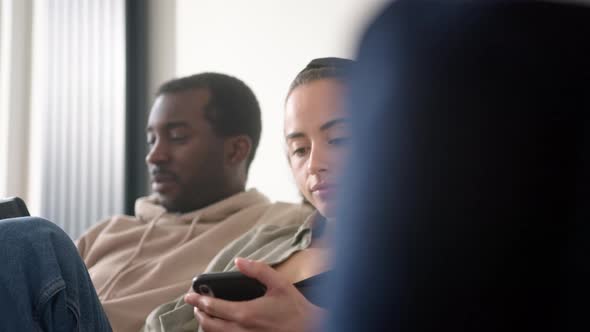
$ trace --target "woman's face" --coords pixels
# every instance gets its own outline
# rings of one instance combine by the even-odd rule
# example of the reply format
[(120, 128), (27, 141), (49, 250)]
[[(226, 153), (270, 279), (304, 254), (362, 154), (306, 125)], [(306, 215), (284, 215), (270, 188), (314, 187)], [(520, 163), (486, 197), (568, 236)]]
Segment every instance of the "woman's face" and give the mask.
[(345, 87), (342, 82), (332, 79), (321, 79), (297, 87), (291, 93), (286, 102), (285, 127), (285, 135), (290, 166), (298, 187), (307, 200), (316, 207), (323, 216), (329, 218), (334, 217), (336, 195), (339, 189), (338, 176), (340, 165), (348, 149), (349, 133), (349, 125), (344, 111), (342, 99)]

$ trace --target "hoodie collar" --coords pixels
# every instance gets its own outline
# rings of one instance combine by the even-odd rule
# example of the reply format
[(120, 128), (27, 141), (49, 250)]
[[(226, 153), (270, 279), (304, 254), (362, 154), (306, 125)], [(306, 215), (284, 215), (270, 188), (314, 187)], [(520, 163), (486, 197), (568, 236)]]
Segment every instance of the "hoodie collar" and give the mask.
[(220, 201), (200, 209), (184, 213), (175, 213), (165, 212), (165, 208), (157, 202), (155, 195), (138, 198), (135, 203), (135, 216), (145, 223), (161, 215), (162, 221), (170, 220), (190, 223), (193, 219), (198, 217), (201, 222), (213, 222), (221, 220), (234, 213), (251, 205), (264, 204), (270, 203), (269, 199), (255, 189), (250, 189), (247, 191), (238, 193)]

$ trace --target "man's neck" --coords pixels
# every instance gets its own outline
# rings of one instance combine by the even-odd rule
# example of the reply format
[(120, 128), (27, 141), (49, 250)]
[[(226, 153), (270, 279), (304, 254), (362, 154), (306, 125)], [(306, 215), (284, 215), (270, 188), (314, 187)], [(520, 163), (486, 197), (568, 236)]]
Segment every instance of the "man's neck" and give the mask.
[(215, 195), (212, 195), (206, 199), (199, 202), (193, 202), (196, 204), (191, 204), (191, 206), (184, 209), (181, 209), (177, 212), (186, 213), (202, 209), (220, 202), (225, 200), (237, 194), (245, 192), (244, 186), (227, 190), (219, 193)]

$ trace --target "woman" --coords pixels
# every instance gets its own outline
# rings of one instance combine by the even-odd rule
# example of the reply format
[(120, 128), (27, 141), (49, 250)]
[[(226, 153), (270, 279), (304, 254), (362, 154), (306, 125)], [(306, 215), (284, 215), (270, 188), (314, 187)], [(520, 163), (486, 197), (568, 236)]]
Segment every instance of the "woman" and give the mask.
[(346, 86), (346, 77), (352, 63), (351, 59), (323, 58), (314, 60), (296, 76), (286, 97), (284, 130), (290, 167), (299, 189), (304, 197), (318, 210), (301, 225), (283, 227), (264, 225), (254, 229), (222, 250), (207, 268), (208, 272), (238, 270), (266, 285), (267, 291), (263, 297), (247, 302), (232, 302), (192, 293), (177, 302), (164, 305), (154, 311), (148, 318), (145, 331), (194, 331), (197, 326), (208, 332), (215, 331), (302, 331), (310, 328), (310, 322), (317, 323), (325, 313), (321, 299), (313, 297), (313, 289), (320, 286), (329, 268), (329, 238), (334, 227), (335, 195), (338, 189), (337, 166), (345, 156), (349, 137), (342, 99)]

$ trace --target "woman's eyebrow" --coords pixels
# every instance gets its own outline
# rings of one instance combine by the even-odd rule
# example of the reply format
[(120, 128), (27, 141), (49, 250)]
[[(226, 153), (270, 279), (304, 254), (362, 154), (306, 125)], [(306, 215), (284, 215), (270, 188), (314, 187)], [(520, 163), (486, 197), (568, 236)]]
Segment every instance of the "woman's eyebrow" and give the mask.
[[(346, 123), (349, 121), (347, 118), (337, 118), (324, 123), (321, 127), (320, 125), (320, 130), (323, 131), (327, 130), (339, 124)], [(306, 135), (301, 132), (293, 132), (285, 136), (286, 140), (304, 137)]]
[(287, 135), (286, 135), (285, 139), (287, 140), (297, 138), (304, 137), (304, 134), (301, 132), (294, 132)]
[(320, 128), (321, 131), (324, 131), (339, 124), (348, 122), (348, 119), (346, 118), (338, 118), (329, 121), (322, 125)]

